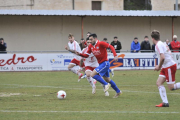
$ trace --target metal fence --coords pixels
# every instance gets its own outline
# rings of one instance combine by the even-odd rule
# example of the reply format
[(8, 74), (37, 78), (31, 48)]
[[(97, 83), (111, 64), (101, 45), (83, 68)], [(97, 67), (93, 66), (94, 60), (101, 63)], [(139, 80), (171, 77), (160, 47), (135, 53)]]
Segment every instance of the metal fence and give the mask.
[[(69, 53), (69, 51), (65, 50), (60, 50), (56, 51), (0, 51), (0, 54), (6, 54), (11, 53), (9, 54), (14, 53)], [(137, 52), (134, 53), (152, 53), (156, 51), (151, 50), (141, 50)], [(134, 51), (128, 50), (116, 50), (117, 53), (129, 53)], [(180, 50), (171, 50), (171, 52), (180, 52)], [(108, 50), (109, 53), (112, 53), (110, 52), (112, 51)]]

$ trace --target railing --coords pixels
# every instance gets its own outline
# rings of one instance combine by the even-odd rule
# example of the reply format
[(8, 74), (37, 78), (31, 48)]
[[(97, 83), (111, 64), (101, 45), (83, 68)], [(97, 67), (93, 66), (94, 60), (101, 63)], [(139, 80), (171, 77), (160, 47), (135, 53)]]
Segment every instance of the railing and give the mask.
[[(65, 50), (59, 50), (57, 51), (0, 51), (0, 54), (13, 53), (69, 53), (69, 51)], [(152, 50), (141, 50), (136, 53), (139, 53), (141, 52), (144, 53), (156, 52)], [(130, 50), (116, 50), (117, 53), (119, 53), (126, 52), (124, 53), (129, 52), (134, 52)], [(178, 52), (176, 51), (180, 52), (180, 50), (171, 50), (171, 52)], [(109, 49), (108, 52), (111, 52)]]

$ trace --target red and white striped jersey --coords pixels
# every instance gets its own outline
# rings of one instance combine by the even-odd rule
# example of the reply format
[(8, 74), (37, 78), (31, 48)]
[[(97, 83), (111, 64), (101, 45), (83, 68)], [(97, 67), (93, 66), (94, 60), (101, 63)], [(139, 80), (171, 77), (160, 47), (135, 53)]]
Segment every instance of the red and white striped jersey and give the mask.
[[(86, 68), (88, 66), (93, 67), (98, 67), (99, 66), (98, 62), (96, 58), (93, 54), (94, 53), (91, 53), (88, 58), (84, 58), (84, 63)], [(88, 47), (87, 47), (82, 50), (82, 54), (87, 54)]]
[[(78, 43), (74, 40), (71, 44), (71, 42), (68, 42), (68, 45), (70, 50), (74, 50), (80, 53), (81, 53), (81, 49)], [(81, 57), (75, 54), (74, 53), (74, 58), (78, 60), (82, 59), (81, 58)]]

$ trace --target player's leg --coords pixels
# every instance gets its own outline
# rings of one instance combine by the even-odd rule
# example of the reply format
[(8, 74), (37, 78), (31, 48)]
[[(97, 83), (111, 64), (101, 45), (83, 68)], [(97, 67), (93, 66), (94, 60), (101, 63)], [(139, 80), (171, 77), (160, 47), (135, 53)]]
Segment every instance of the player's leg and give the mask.
[(94, 69), (91, 74), (91, 77), (98, 81), (99, 82), (104, 85), (108, 85), (108, 83), (97, 73), (95, 69)]
[(104, 90), (105, 92), (105, 96), (109, 96), (109, 92), (107, 91), (105, 91), (105, 86), (106, 85), (101, 84), (103, 88), (103, 92)]
[(96, 90), (96, 87), (94, 83), (94, 80), (91, 76), (91, 72), (93, 71), (89, 70), (87, 70), (85, 71), (87, 78), (88, 81), (92, 87), (92, 94), (95, 94)]
[(119, 89), (114, 81), (110, 79), (110, 76), (109, 78), (107, 74), (109, 74), (107, 71), (107, 73), (104, 77), (103, 75), (104, 80), (111, 84), (111, 87), (116, 91), (116, 95), (112, 98), (117, 98), (121, 93), (122, 95), (122, 91), (119, 90), (121, 89)]
[(114, 69), (109, 69), (109, 73), (113, 74), (112, 75), (113, 78), (114, 76)]
[(160, 96), (162, 100), (162, 103), (158, 105), (155, 106), (157, 107), (169, 107), (167, 96), (166, 91), (166, 89), (163, 84), (166, 80), (166, 77), (164, 75), (160, 75), (158, 78), (157, 83), (156, 81), (157, 88), (158, 86)]
[(174, 65), (169, 68), (168, 69), (168, 76), (167, 74), (168, 78), (168, 82), (167, 80), (168, 88), (171, 90), (175, 90), (180, 89), (180, 82), (176, 83), (175, 82), (175, 76), (177, 67), (178, 66)]
[(83, 74), (79, 72), (81, 71), (79, 69), (80, 67), (76, 65), (79, 65), (79, 61), (78, 61), (75, 59), (74, 58), (71, 62), (70, 64), (69, 62), (68, 69), (69, 70), (78, 75), (79, 77), (78, 82), (79, 82), (81, 77), (82, 77)]

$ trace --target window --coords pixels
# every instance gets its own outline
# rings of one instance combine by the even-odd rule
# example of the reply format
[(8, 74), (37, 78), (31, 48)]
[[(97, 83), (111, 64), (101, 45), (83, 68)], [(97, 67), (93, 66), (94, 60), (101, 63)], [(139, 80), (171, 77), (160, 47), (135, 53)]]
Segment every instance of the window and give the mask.
[(92, 10), (101, 10), (101, 1), (92, 1)]
[[(174, 10), (176, 10), (176, 4), (174, 4)], [(178, 4), (178, 10), (180, 10), (180, 4)]]

